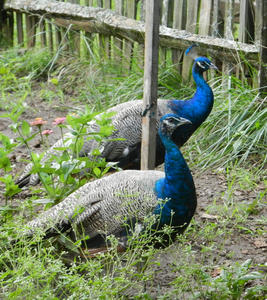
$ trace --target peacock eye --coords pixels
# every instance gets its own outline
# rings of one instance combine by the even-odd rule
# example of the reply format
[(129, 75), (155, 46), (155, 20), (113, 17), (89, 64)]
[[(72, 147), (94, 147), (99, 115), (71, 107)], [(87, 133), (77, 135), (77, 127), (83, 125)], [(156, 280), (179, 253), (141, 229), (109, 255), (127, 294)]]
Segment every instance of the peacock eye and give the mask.
[(199, 67), (202, 67), (200, 68), (205, 69), (206, 68), (206, 64), (204, 61), (203, 63), (198, 61), (197, 63)]

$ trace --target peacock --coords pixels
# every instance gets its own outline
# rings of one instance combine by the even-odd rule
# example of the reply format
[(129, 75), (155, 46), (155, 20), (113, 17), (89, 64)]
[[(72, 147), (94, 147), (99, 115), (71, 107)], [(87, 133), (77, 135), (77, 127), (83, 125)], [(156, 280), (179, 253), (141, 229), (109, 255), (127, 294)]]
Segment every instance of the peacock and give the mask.
[(32, 236), (39, 230), (45, 233), (46, 238), (57, 235), (68, 230), (73, 233), (72, 228), (76, 229), (76, 235), (82, 233), (90, 237), (88, 245), (95, 247), (103, 244), (107, 236), (112, 234), (118, 237), (122, 247), (127, 247), (127, 237), (129, 224), (134, 224), (134, 228), (145, 230), (147, 226), (143, 219), (148, 215), (154, 216), (155, 222), (149, 227), (154, 230), (155, 234), (166, 225), (172, 226), (173, 234), (163, 241), (163, 245), (167, 245), (174, 240), (177, 233), (183, 233), (193, 217), (197, 204), (197, 200), (194, 182), (189, 168), (178, 147), (172, 139), (174, 133), (177, 128), (191, 125), (190, 121), (175, 114), (167, 114), (160, 119), (158, 133), (166, 150), (165, 157), (165, 172), (153, 170), (123, 170), (88, 183), (77, 190), (60, 203), (46, 211), (26, 225), (24, 233), (28, 237)]
[[(106, 141), (101, 144), (101, 157), (105, 158), (107, 162), (117, 162), (118, 167), (124, 169), (140, 169), (140, 155), (142, 128), (142, 124), (143, 104), (142, 100), (134, 100), (117, 105), (107, 110), (107, 112), (112, 112), (116, 114), (112, 117), (112, 124), (114, 127), (114, 131), (109, 140)], [(173, 140), (177, 146), (181, 147), (190, 137), (194, 132), (206, 119), (212, 110), (214, 99), (212, 90), (203, 77), (203, 73), (208, 70), (218, 68), (206, 57), (196, 57), (194, 52), (194, 62), (192, 72), (196, 85), (196, 91), (192, 98), (188, 100), (166, 100), (158, 99), (157, 126), (158, 126), (160, 118), (167, 113), (172, 113), (191, 121), (191, 126), (179, 126), (175, 131), (173, 135)], [(34, 185), (39, 182), (38, 174), (30, 174), (32, 168), (32, 164), (28, 164), (16, 183), (21, 187), (28, 184)], [(98, 148), (99, 144), (94, 140), (85, 140), (83, 147), (79, 155), (90, 157), (93, 150)], [(156, 148), (156, 166), (164, 162), (164, 147), (158, 135), (157, 137)], [(43, 158), (43, 162), (53, 155), (57, 154), (56, 148), (62, 147), (62, 141), (60, 138), (49, 150)], [(100, 129), (94, 122), (90, 122), (88, 132), (96, 132)], [(185, 51), (189, 55), (196, 48), (192, 46)], [(119, 138), (121, 140), (113, 140)]]

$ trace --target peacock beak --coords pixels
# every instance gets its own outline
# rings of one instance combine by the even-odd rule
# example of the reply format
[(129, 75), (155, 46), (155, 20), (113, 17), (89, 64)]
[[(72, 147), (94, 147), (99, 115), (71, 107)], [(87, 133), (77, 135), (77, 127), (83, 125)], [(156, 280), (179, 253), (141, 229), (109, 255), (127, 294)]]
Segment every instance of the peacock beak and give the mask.
[(185, 118), (179, 117), (179, 125), (187, 124), (191, 124), (193, 123), (189, 120)]
[(217, 72), (218, 70), (217, 66), (212, 63), (209, 64), (210, 69), (215, 69)]

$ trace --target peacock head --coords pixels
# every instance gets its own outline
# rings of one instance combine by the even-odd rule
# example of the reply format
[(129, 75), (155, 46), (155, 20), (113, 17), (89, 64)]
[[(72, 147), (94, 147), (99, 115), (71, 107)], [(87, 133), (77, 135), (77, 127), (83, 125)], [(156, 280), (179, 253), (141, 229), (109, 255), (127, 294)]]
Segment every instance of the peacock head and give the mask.
[(167, 136), (171, 137), (172, 133), (180, 126), (185, 124), (189, 124), (193, 123), (189, 120), (185, 118), (180, 117), (175, 114), (167, 114), (160, 118), (160, 120), (159, 133)]
[(194, 65), (196, 69), (200, 72), (204, 72), (210, 69), (213, 69), (218, 70), (218, 68), (206, 57), (200, 57), (202, 56), (195, 58), (195, 62)]
[(197, 44), (193, 44), (188, 48), (186, 49), (185, 54), (193, 59), (194, 59), (195, 63), (194, 64), (194, 70), (202, 73), (210, 69), (214, 69), (218, 70), (218, 69), (207, 57), (199, 56), (198, 53), (198, 46)]

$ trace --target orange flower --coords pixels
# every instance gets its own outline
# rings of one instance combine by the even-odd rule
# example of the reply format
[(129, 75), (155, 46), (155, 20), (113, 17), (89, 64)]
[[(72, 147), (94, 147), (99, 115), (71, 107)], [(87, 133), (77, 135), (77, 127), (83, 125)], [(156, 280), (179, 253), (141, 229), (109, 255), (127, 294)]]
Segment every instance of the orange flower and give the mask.
[(32, 126), (36, 126), (40, 127), (48, 122), (46, 121), (45, 121), (41, 118), (34, 118), (36, 119), (32, 122), (30, 122), (31, 127)]
[(58, 117), (60, 118), (56, 118), (53, 122), (52, 124), (55, 125), (59, 125), (63, 124), (66, 119), (66, 117)]

